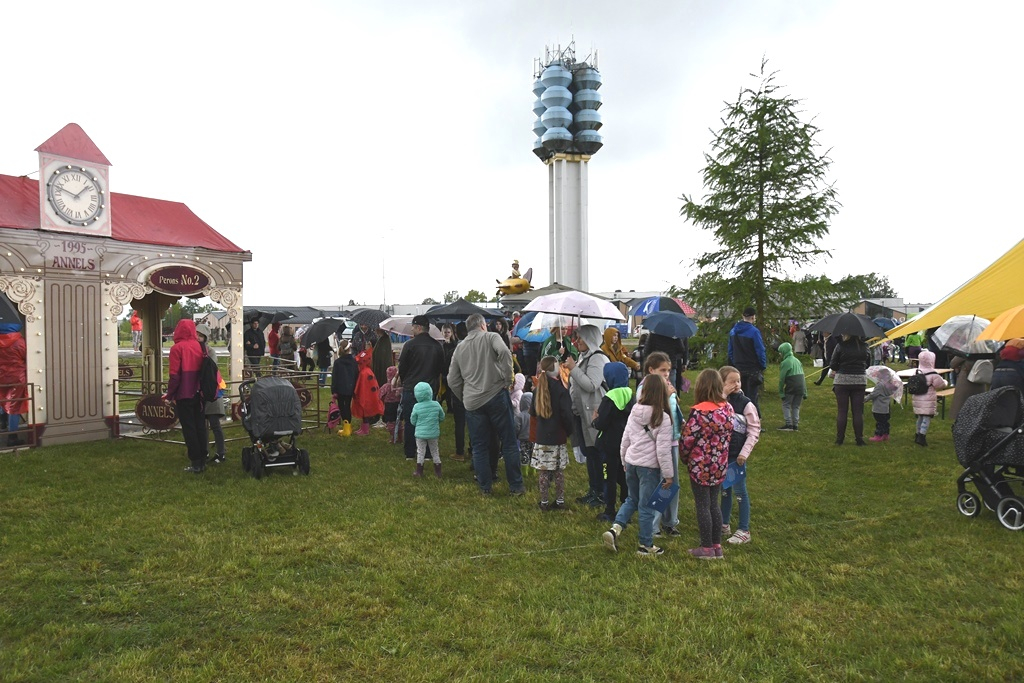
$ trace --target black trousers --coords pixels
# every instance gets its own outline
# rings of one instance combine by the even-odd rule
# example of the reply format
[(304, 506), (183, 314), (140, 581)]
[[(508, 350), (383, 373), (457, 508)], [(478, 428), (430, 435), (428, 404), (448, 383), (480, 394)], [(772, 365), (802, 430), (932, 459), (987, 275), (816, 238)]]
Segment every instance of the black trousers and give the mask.
[(763, 374), (760, 370), (756, 372), (741, 372), (741, 388), (745, 396), (753, 402), (760, 413), (759, 400), (759, 394), (760, 388), (763, 383)]
[(865, 385), (833, 385), (833, 390), (837, 399), (837, 418), (836, 429), (837, 441), (842, 441), (845, 436), (849, 412), (852, 412), (854, 433), (857, 441), (863, 441), (863, 409), (865, 390)]
[(889, 435), (890, 431), (890, 413), (882, 413), (874, 412), (872, 413), (876, 423), (875, 434), (881, 436)]
[(204, 466), (208, 455), (208, 443), (207, 424), (204, 413), (205, 404), (199, 397), (188, 399), (178, 399), (175, 403), (175, 409), (187, 449), (189, 459), (193, 466)]

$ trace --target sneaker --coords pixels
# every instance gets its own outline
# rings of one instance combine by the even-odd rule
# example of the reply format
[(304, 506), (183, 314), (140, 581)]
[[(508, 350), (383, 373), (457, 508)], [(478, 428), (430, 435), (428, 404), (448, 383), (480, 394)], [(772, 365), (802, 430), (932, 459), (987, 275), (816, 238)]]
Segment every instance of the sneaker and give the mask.
[(578, 497), (575, 501), (579, 504), (585, 505), (588, 504), (594, 499), (595, 495), (593, 492), (588, 492), (586, 495)]
[(885, 437), (881, 435), (874, 435), (870, 437), (869, 436), (868, 441), (875, 443), (884, 441)]
[(716, 559), (716, 552), (714, 548), (708, 547), (709, 548), (702, 547), (689, 549), (688, 551), (691, 556), (704, 560), (711, 560)]
[(218, 454), (211, 460), (215, 464), (221, 464), (225, 462), (225, 455), (223, 454)]
[(200, 474), (206, 470), (204, 465), (197, 466), (191, 465), (184, 468), (184, 471), (189, 473)]
[(662, 530), (665, 536), (676, 537), (681, 536), (681, 532), (679, 531), (677, 526), (665, 526)]
[(617, 537), (620, 532), (621, 534), (622, 527), (617, 524), (613, 524), (611, 528), (602, 534), (602, 539), (605, 546), (613, 552), (617, 552)]
[(751, 542), (751, 535), (749, 531), (737, 530), (737, 532), (726, 540), (729, 544), (743, 544)]
[(510, 490), (509, 495), (515, 497), (519, 497), (524, 496), (526, 492), (525, 488), (520, 488), (522, 489)]
[(724, 553), (721, 545), (714, 546), (715, 556), (716, 559), (724, 559)]
[(730, 525), (726, 524), (723, 524), (721, 530), (723, 538), (724, 537), (728, 537), (731, 533), (731, 529)]
[(538, 504), (539, 509), (543, 512), (546, 512), (552, 510), (551, 506), (548, 502), (542, 501)]
[(383, 420), (379, 420), (379, 421), (371, 425), (372, 428), (378, 429), (382, 429), (386, 428), (386, 424)]
[(790, 425), (787, 424), (778, 428), (777, 427), (777, 431), (792, 431), (795, 429)]
[(664, 554), (664, 549), (654, 545), (649, 546), (639, 545), (636, 554), (640, 557), (654, 557)]
[(605, 507), (605, 503), (602, 496), (595, 496), (589, 503), (590, 508), (596, 508)]

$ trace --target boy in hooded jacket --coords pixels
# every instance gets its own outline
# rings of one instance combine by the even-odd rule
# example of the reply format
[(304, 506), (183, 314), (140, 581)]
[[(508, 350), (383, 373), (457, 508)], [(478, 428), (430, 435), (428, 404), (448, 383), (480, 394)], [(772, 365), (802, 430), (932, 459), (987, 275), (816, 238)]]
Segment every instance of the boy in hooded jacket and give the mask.
[(621, 461), (620, 450), (623, 434), (631, 411), (635, 403), (633, 393), (629, 385), (629, 370), (625, 364), (617, 361), (606, 364), (603, 371), (608, 391), (602, 399), (592, 425), (600, 431), (596, 443), (598, 450), (603, 454), (605, 465), (604, 512), (598, 515), (598, 519), (604, 521), (613, 521), (617, 510), (616, 499), (624, 503), (628, 494), (625, 473)]
[(807, 398), (806, 382), (801, 361), (794, 355), (792, 346), (788, 341), (780, 345), (778, 350), (782, 358), (780, 365), (779, 392), (782, 402), (784, 425), (778, 428), (779, 431), (798, 431), (800, 408), (803, 400)]
[(417, 464), (413, 476), (422, 477), (426, 453), (429, 448), (434, 465), (434, 472), (437, 477), (441, 479), (441, 463), (438, 446), (438, 441), (440, 434), (440, 423), (445, 419), (445, 413), (439, 402), (433, 400), (433, 390), (427, 382), (418, 382), (414, 388), (414, 395), (417, 401), (411, 412), (410, 423), (416, 428), (414, 433), (417, 451)]

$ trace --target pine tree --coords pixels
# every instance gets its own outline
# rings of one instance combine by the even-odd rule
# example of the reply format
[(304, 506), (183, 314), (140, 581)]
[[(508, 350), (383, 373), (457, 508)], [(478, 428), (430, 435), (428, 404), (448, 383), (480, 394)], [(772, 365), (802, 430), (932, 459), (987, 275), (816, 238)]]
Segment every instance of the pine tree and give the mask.
[[(832, 162), (814, 138), (820, 129), (799, 119), (801, 102), (781, 93), (773, 72), (766, 75), (767, 60), (762, 61), (757, 87), (742, 89), (735, 103), (726, 103), (720, 131), (716, 134), (702, 174), (706, 193), (700, 204), (684, 193), (681, 214), (697, 226), (713, 232), (720, 249), (699, 256), (694, 264), (705, 273), (695, 279), (701, 290), (692, 296), (703, 300), (704, 307), (734, 318), (746, 305), (754, 305), (760, 321), (778, 321), (787, 316), (794, 296), (800, 298), (800, 282), (787, 276), (830, 253), (820, 246), (829, 231), (829, 220), (839, 209), (836, 190), (825, 178)], [(778, 296), (783, 289), (789, 302)]]

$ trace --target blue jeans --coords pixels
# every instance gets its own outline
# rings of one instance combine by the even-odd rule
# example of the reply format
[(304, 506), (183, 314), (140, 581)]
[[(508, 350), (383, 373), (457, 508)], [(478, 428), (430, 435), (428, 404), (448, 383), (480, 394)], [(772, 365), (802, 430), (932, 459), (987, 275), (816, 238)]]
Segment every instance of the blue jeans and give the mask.
[(646, 546), (651, 546), (653, 542), (654, 520), (655, 510), (647, 504), (660, 484), (662, 478), (660, 469), (643, 467), (626, 464), (625, 471), (628, 495), (625, 503), (620, 507), (614, 522), (623, 527), (627, 526), (635, 511), (639, 510), (639, 544)]
[[(665, 526), (676, 527), (679, 523), (678, 511), (679, 505), (679, 493), (677, 492), (670, 501), (667, 508), (667, 515), (663, 515), (661, 512), (655, 511), (653, 525), (656, 530), (664, 522), (663, 517), (668, 517)], [(673, 480), (678, 483), (679, 463), (679, 452), (678, 441), (671, 448), (673, 464)]]
[(750, 504), (747, 491), (746, 474), (746, 466), (740, 466), (733, 460), (729, 465), (730, 469), (737, 468), (736, 472), (737, 476), (732, 487), (728, 489), (723, 489), (721, 505), (723, 524), (729, 524), (734, 497), (739, 499), (739, 520), (738, 529), (749, 532), (750, 522)]
[(509, 392), (501, 390), (483, 405), (476, 409), (466, 411), (466, 416), (473, 456), (474, 472), (481, 490), (485, 492), (491, 492), (492, 480), (490, 458), (490, 441), (493, 433), (497, 436), (500, 442), (510, 492), (520, 492), (525, 490), (521, 469), (518, 437), (515, 430), (512, 405)]

